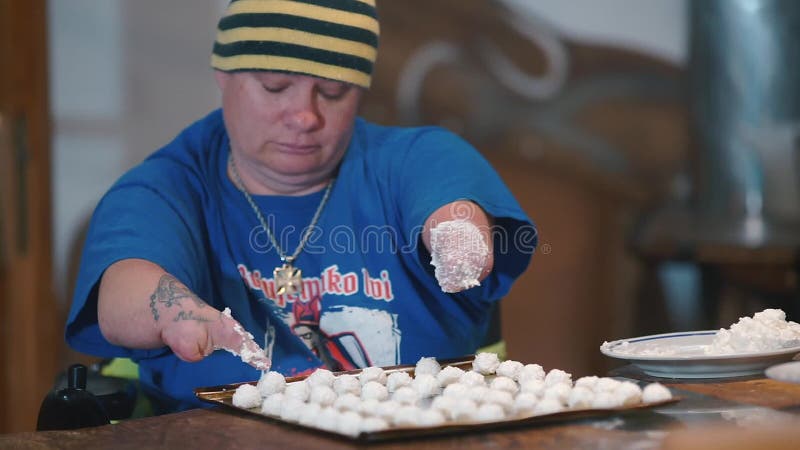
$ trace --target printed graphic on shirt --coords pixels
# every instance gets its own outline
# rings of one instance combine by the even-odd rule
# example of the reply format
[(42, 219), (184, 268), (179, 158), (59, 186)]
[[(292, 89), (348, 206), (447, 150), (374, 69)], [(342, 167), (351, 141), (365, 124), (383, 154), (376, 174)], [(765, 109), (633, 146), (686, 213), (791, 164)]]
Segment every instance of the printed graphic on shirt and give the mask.
[[(296, 336), (329, 368), (336, 371), (357, 369), (374, 365), (394, 365), (400, 363), (400, 348), (401, 334), (397, 324), (397, 316), (386, 311), (364, 307), (337, 305), (326, 306), (323, 312), (323, 298), (325, 303), (335, 301), (337, 295), (346, 296), (361, 295), (368, 301), (389, 302), (395, 300), (388, 270), (383, 270), (374, 278), (364, 267), (360, 274), (353, 272), (341, 273), (336, 264), (324, 269), (320, 277), (303, 277), (303, 293), (295, 295), (276, 295), (274, 279), (263, 278), (259, 270), (251, 270), (239, 263), (238, 268), (240, 274), (249, 287), (264, 296), (271, 304), (271, 309), (277, 318), (285, 322)], [(274, 329), (265, 335), (265, 347), (270, 349), (274, 344)], [(272, 327), (267, 318), (267, 330)]]
[[(369, 365), (388, 366), (400, 364), (400, 354), (401, 332), (397, 323), (397, 315), (381, 310), (341, 305), (326, 309), (322, 316), (320, 328), (329, 336), (341, 336), (351, 330), (358, 330), (357, 337), (362, 348), (369, 357)], [(350, 351), (351, 343), (346, 339), (339, 339), (343, 346)]]
[(252, 270), (243, 264), (238, 264), (237, 269), (249, 288), (259, 292), (266, 298), (272, 301), (279, 307), (283, 307), (298, 300), (306, 303), (315, 297), (320, 297), (324, 295), (338, 295), (349, 296), (361, 294), (370, 299), (389, 302), (394, 300), (394, 296), (391, 279), (387, 270), (383, 270), (376, 276), (372, 276), (366, 268), (362, 268), (360, 272), (351, 272), (341, 273), (337, 265), (332, 265), (324, 269), (320, 277), (302, 277), (302, 293), (293, 295), (278, 295), (276, 289), (274, 278), (264, 278), (260, 270)]

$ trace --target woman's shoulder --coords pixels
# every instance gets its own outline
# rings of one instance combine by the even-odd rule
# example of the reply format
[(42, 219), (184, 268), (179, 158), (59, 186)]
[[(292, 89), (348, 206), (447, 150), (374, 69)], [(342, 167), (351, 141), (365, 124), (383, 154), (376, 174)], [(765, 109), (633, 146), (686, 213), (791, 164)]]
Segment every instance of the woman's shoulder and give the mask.
[(476, 150), (468, 142), (455, 133), (441, 126), (390, 126), (377, 124), (360, 118), (356, 122), (353, 147), (358, 154), (368, 159), (405, 159), (413, 155), (422, 155), (428, 157), (453, 151), (459, 152)]
[(365, 142), (376, 146), (387, 145), (410, 145), (421, 139), (460, 139), (457, 134), (441, 126), (432, 125), (422, 126), (407, 126), (385, 125), (372, 122), (360, 117), (356, 119), (354, 135)]
[(135, 186), (176, 194), (189, 192), (207, 187), (210, 179), (214, 178), (219, 165), (220, 155), (227, 139), (221, 114), (218, 109), (187, 127), (174, 138), (171, 142), (154, 152), (141, 162), (130, 169), (115, 183), (111, 190)]

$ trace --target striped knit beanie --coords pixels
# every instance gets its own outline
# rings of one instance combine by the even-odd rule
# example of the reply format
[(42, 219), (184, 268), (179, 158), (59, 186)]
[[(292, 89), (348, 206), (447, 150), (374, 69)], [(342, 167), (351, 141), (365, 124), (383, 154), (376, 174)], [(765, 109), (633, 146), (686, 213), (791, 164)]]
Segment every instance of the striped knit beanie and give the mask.
[(227, 72), (236, 71), (262, 70), (304, 74), (345, 82), (368, 88), (377, 52), (379, 29), (375, 4), (375, 0), (232, 0), (218, 26), (218, 32), (210, 64), (216, 69)]

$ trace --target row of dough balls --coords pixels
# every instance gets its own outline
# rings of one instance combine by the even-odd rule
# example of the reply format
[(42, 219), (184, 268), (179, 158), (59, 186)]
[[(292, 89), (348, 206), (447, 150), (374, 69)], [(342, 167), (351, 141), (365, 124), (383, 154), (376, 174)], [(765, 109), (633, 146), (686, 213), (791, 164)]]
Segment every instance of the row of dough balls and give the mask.
[(385, 372), (381, 367), (367, 367), (357, 375), (344, 374), (337, 376), (325, 369), (318, 369), (303, 381), (287, 383), (282, 374), (275, 372), (265, 372), (257, 385), (243, 384), (235, 392), (232, 399), (234, 406), (250, 409), (259, 408), (262, 414), (279, 417), (287, 421), (353, 436), (361, 432), (374, 432), (394, 427), (443, 425), (449, 422), (481, 422), (548, 414), (575, 409), (603, 409), (657, 402), (671, 398), (671, 392), (661, 384), (652, 383), (642, 389), (635, 383), (594, 376), (580, 378), (573, 383), (571, 374), (558, 369), (547, 372), (538, 364), (525, 364), (510, 360), (501, 362), (495, 353), (479, 353), (473, 361), (472, 371), (450, 366), (442, 367), (435, 358), (421, 358), (416, 365), (413, 377), (406, 371)]

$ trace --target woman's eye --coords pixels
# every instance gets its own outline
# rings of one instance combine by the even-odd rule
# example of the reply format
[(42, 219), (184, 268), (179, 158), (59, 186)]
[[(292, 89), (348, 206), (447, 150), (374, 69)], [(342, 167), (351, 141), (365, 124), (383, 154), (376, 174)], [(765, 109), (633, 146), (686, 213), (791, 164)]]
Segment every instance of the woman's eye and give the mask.
[(348, 91), (350, 87), (344, 86), (336, 86), (329, 88), (323, 88), (319, 90), (320, 95), (325, 98), (329, 100), (337, 100), (343, 97)]
[(279, 93), (286, 89), (286, 86), (282, 85), (270, 85), (262, 84), (263, 88), (268, 92), (273, 93)]

